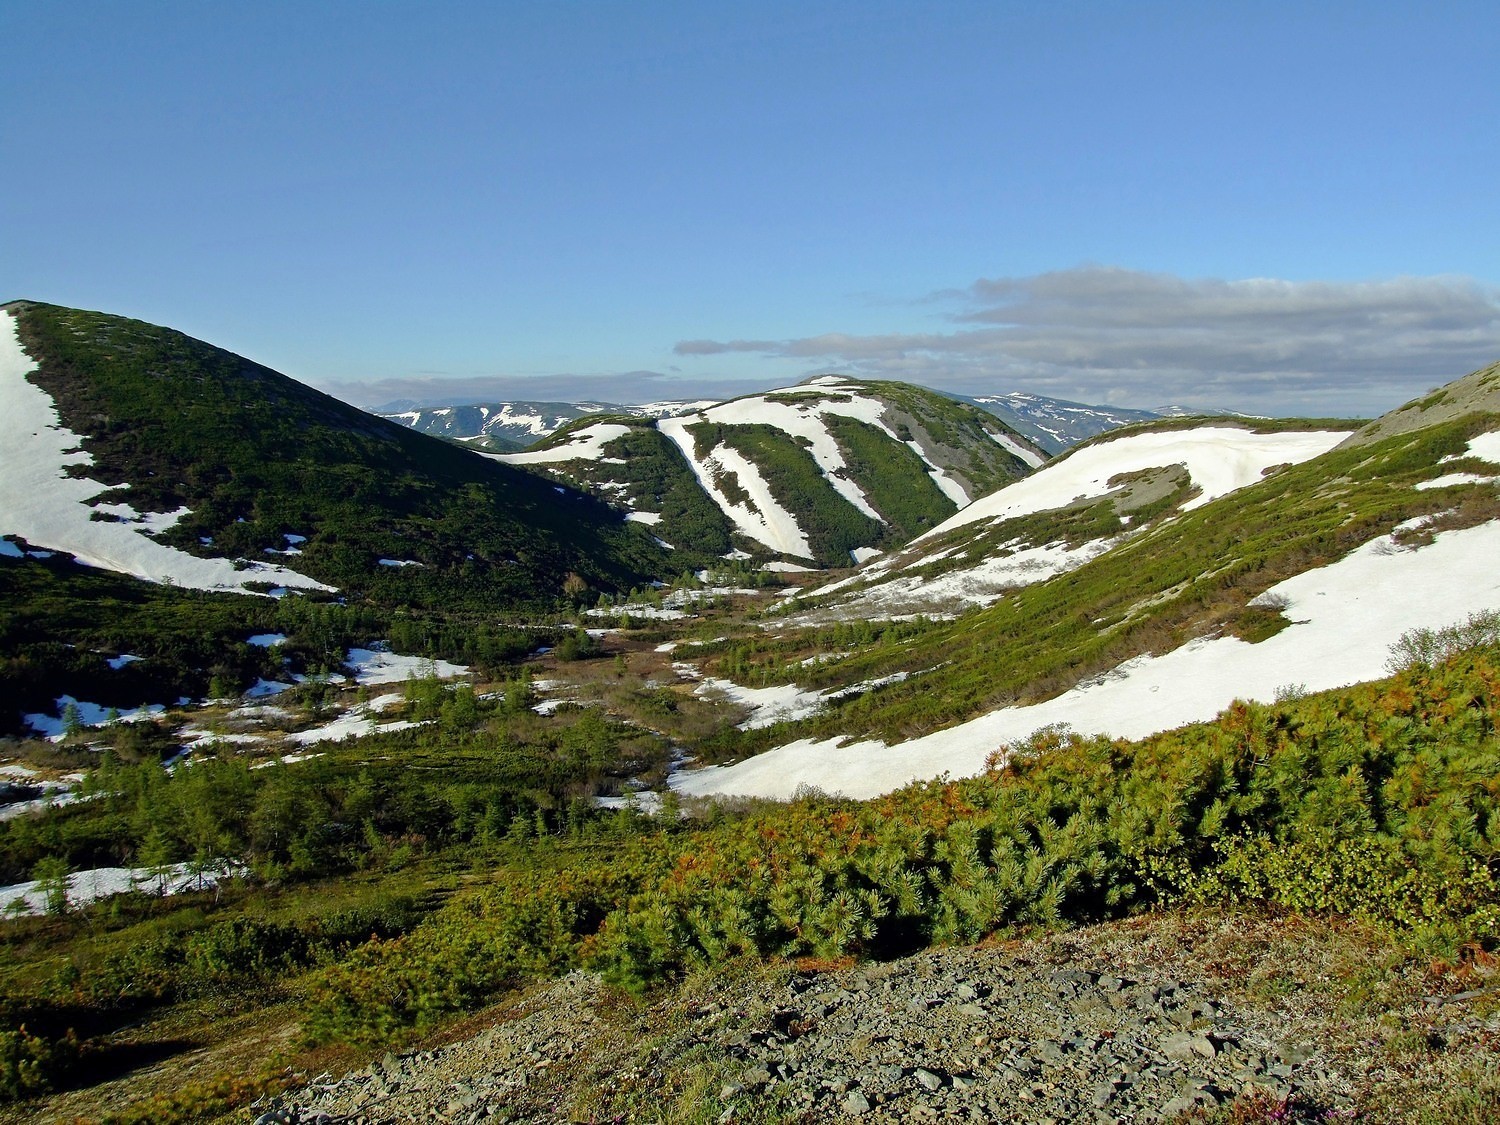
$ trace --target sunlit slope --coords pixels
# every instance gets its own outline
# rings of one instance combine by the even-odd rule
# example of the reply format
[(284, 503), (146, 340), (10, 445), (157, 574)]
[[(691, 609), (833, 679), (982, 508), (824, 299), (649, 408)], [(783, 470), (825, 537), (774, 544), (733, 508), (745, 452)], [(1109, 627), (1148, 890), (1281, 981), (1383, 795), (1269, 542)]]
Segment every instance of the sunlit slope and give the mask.
[(0, 529), (13, 555), (22, 547), (75, 554), (79, 561), (152, 581), (205, 589), (328, 588), (394, 605), (484, 600), (498, 605), (554, 601), (571, 573), (607, 589), (629, 584), (664, 567), (664, 552), (593, 497), (556, 488), (528, 474), (366, 414), (253, 362), (166, 328), (110, 315), (17, 301), (5, 309), (5, 392), (9, 455), (1, 472), (10, 498), (0, 513)]
[(823, 607), (822, 617), (834, 619), (849, 613), (889, 617), (915, 613), (944, 614), (994, 602), (1009, 592), (1075, 568), (1159, 523), (1261, 480), (1269, 472), (1323, 454), (1348, 436), (1348, 429), (1288, 421), (1245, 424), (1200, 420), (1194, 423), (1164, 422), (1099, 437), (1048, 463), (1035, 474), (979, 499), (897, 552), (872, 562), (854, 575), (815, 592), (806, 602)]
[[(888, 631), (884, 644), (849, 646), (835, 658), (798, 666), (792, 652), (837, 648), (850, 626), (833, 626), (780, 641), (802, 688), (826, 693), (827, 708), (812, 720), (745, 739), (746, 749), (782, 745), (776, 756), (744, 764), (726, 780), (685, 783), (702, 791), (765, 792), (801, 782), (865, 794), (917, 776), (976, 768), (990, 750), (1039, 726), (1063, 721), (1099, 733), (1139, 735), (1209, 716), (1235, 698), (1337, 686), (1380, 675), (1389, 647), (1409, 629), (1451, 625), (1500, 606), (1500, 491), (1500, 414), (1474, 413), (1384, 439), (1332, 450), (1208, 502), (1192, 505), (1078, 566), (951, 621)], [(837, 688), (876, 680), (885, 685), (862, 695), (839, 695)]]
[(685, 414), (654, 420), (615, 415), (573, 423), (529, 451), (499, 458), (586, 485), (631, 510), (631, 519), (652, 525), (657, 537), (679, 550), (723, 552), (731, 544), (754, 554), (836, 567), (903, 543), (933, 527), (983, 493), (1022, 476), (1044, 462), (1045, 454), (990, 414), (922, 389), (898, 383), (868, 383), (828, 375), (788, 390), (733, 400)]

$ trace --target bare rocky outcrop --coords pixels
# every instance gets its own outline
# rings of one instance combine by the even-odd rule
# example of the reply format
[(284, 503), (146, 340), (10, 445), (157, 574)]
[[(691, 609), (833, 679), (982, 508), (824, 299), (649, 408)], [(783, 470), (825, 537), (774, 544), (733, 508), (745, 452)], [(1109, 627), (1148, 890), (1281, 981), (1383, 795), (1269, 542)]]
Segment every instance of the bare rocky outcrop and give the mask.
[(901, 960), (833, 969), (742, 967), (697, 979), (648, 1007), (626, 1000), (586, 973), (575, 973), (520, 1000), (480, 1033), (425, 1051), (390, 1054), (342, 1078), (326, 1077), (257, 1111), (259, 1124), (377, 1122), (765, 1121), (786, 1120), (1085, 1122), (1200, 1120), (1233, 1108), (1246, 1121), (1404, 1120), (1406, 1101), (1453, 1084), (1496, 1080), (1492, 1044), (1500, 1023), (1485, 988), (1426, 996), (1419, 980), (1384, 982), (1399, 992), (1364, 1016), (1335, 983), (1359, 951), (1356, 933), (1340, 948), (1323, 935), (1269, 921), (1249, 925), (1170, 919), (1098, 927), (989, 948), (930, 950)]

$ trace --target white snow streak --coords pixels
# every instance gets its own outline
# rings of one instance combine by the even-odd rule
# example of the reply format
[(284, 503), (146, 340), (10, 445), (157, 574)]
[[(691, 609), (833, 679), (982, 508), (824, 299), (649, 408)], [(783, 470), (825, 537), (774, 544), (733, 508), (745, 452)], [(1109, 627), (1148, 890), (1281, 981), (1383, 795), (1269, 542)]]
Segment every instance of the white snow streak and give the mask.
[[(701, 460), (696, 455), (694, 438), (686, 427), (701, 420), (701, 415), (659, 420), (657, 428), (680, 448), (700, 485), (742, 533), (780, 552), (806, 558), (811, 556), (810, 546), (795, 519), (777, 504), (756, 467), (736, 451), (719, 446)], [(731, 501), (715, 480), (715, 469), (733, 473), (750, 498), (750, 506)]]
[(1008, 435), (999, 432), (989, 431), (989, 435), (993, 440), (1033, 469), (1040, 469), (1045, 463), (1046, 459), (1035, 452), (1023, 446)]

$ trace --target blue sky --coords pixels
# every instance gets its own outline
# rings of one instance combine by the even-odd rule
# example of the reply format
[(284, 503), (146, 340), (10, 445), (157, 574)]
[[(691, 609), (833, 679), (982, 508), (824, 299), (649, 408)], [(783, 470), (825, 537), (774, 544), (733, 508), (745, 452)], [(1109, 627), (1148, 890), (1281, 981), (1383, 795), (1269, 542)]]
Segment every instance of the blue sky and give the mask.
[(1023, 390), (1144, 407), (1174, 401), (1277, 413), (1372, 413), (1499, 357), (1500, 18), (1492, 4), (767, 3), (740, 5), (633, 3), (0, 4), (0, 298), (31, 297), (165, 322), (357, 401), (496, 397), (640, 399), (738, 391), (835, 369), (977, 393)]

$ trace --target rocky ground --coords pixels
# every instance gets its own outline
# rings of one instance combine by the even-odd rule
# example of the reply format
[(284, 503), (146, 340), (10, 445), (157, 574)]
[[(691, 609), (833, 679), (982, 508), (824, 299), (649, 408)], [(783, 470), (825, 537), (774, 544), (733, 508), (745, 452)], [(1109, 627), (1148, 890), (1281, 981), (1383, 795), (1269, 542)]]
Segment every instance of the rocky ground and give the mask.
[(1169, 915), (974, 949), (928, 951), (902, 960), (842, 967), (747, 966), (698, 979), (647, 1006), (622, 996), (578, 972), (483, 1017), (483, 1030), (418, 1052), (391, 1053), (343, 1077), (327, 1076), (251, 1111), (258, 1122), (477, 1122), (934, 1120), (1056, 1123), (1216, 1119), (1232, 1121), (1482, 1121), (1500, 1118), (1500, 992), (1482, 962), (1426, 972), (1354, 928), (1271, 919), (1192, 919)]

